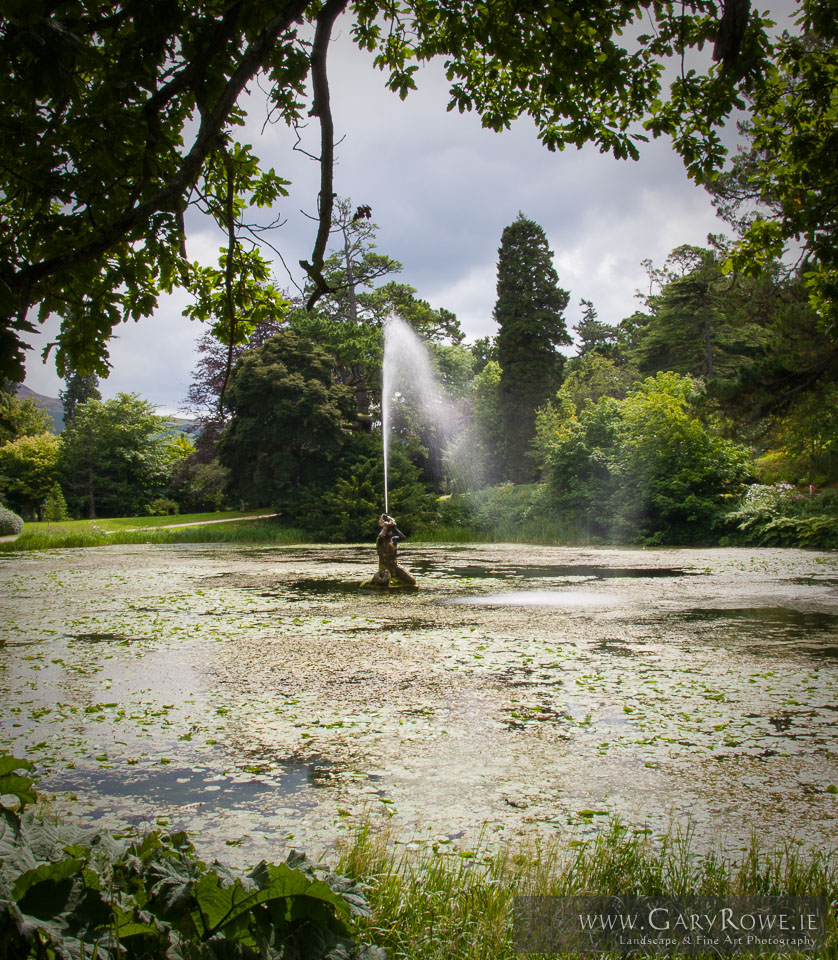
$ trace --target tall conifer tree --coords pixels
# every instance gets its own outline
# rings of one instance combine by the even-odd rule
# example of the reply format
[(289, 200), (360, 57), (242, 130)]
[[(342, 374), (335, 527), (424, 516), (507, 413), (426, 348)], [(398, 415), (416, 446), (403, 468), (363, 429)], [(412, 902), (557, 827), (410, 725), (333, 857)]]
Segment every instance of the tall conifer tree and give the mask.
[(542, 227), (519, 212), (517, 219), (503, 231), (498, 262), (497, 300), (493, 315), (500, 328), (497, 338), (498, 359), (501, 367), (501, 399), (504, 417), (504, 442), (506, 474), (512, 481), (525, 482), (532, 479), (533, 467), (527, 455), (535, 430), (535, 410), (554, 394), (561, 384), (564, 358), (557, 350), (558, 345), (571, 343), (563, 316), (570, 294), (559, 287), (551, 250)]
[(76, 371), (70, 371), (65, 379), (66, 389), (59, 392), (63, 410), (64, 426), (68, 425), (75, 415), (78, 406), (91, 400), (101, 400), (101, 394), (99, 390), (99, 380), (95, 373), (81, 374)]

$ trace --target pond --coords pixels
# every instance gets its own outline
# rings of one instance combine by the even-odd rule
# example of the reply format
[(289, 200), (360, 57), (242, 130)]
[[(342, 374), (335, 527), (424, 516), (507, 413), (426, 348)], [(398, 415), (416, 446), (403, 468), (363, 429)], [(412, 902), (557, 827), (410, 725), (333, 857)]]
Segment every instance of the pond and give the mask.
[(385, 821), (395, 836), (467, 847), (480, 832), (488, 842), (530, 832), (586, 834), (618, 816), (640, 831), (693, 830), (697, 844), (742, 848), (754, 830), (766, 841), (835, 846), (838, 830), (838, 555), (791, 550), (697, 549), (639, 550), (555, 548), (514, 545), (417, 545), (405, 543), (399, 558), (419, 579), (420, 590), (379, 593), (361, 588), (375, 567), (373, 546), (257, 547), (242, 545), (138, 545), (2, 556), (0, 560), (0, 745), (37, 762), (43, 791), (54, 794), (60, 812), (114, 829), (189, 828), (202, 854), (244, 864), (297, 847), (319, 854), (363, 817)]

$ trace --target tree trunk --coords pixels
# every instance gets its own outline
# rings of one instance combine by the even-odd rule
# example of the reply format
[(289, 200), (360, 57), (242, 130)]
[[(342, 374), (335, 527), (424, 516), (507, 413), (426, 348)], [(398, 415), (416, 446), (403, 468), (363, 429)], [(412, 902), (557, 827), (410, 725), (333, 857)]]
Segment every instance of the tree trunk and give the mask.
[(355, 280), (352, 266), (351, 251), (347, 229), (344, 229), (344, 253), (346, 269), (346, 276), (350, 319), (353, 325), (357, 325), (358, 319), (358, 312), (355, 288)]
[(88, 485), (89, 519), (96, 519), (96, 513), (94, 492), (93, 479), (93, 475), (91, 471), (88, 478)]
[(712, 333), (710, 319), (710, 310), (705, 297), (704, 306), (704, 324), (705, 346), (705, 352), (706, 374), (708, 379), (713, 379), (714, 375), (714, 361), (713, 352)]
[[(356, 407), (359, 418), (359, 425), (367, 432), (371, 431), (370, 407), (369, 394), (366, 382), (357, 370), (352, 370), (347, 382), (355, 387)], [(358, 326), (358, 307), (355, 288), (356, 282), (354, 275), (348, 231), (344, 228), (344, 253), (350, 321), (354, 326)]]

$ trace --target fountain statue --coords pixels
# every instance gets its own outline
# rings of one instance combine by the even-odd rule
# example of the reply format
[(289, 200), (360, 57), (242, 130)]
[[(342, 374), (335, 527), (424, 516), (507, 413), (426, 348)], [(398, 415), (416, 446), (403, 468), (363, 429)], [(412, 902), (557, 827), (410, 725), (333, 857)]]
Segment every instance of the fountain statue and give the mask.
[(379, 561), (379, 569), (372, 579), (372, 585), (382, 587), (388, 587), (394, 579), (402, 586), (416, 587), (416, 580), (397, 563), (397, 545), (399, 540), (404, 538), (404, 534), (400, 531), (394, 518), (385, 513), (379, 519), (380, 531), (376, 540), (376, 545)]
[(378, 523), (381, 529), (376, 541), (380, 569), (367, 585), (377, 587), (388, 587), (393, 580), (403, 586), (416, 587), (416, 580), (397, 564), (396, 553), (398, 539), (404, 539), (389, 511), (389, 483), (390, 445), (399, 420), (399, 411), (409, 407), (411, 414), (410, 423), (412, 428), (425, 427), (423, 442), (433, 449), (438, 461), (445, 456), (451, 466), (456, 458), (457, 440), (453, 427), (458, 419), (455, 408), (442, 396), (429, 351), (410, 324), (395, 315), (388, 318), (384, 325), (384, 348), (382, 366), (382, 393), (381, 408), (384, 478), (384, 511)]

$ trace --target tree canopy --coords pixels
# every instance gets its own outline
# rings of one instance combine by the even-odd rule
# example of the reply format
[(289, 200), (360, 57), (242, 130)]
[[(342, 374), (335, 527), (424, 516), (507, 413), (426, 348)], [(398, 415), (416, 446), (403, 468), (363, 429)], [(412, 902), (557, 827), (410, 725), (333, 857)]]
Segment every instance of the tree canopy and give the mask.
[(755, 278), (736, 274), (724, 275), (719, 250), (683, 245), (670, 252), (662, 268), (656, 269), (646, 262), (651, 281), (660, 288), (645, 298), (646, 313), (636, 313), (631, 320), (631, 347), (627, 352), (642, 373), (650, 374), (664, 369), (709, 379), (734, 377), (743, 362), (762, 355), (770, 336), (769, 329), (776, 320), (780, 298), (777, 280), (777, 265), (773, 264), (762, 276)]
[(21, 436), (0, 446), (0, 491), (17, 512), (23, 515), (41, 512), (41, 506), (58, 482), (58, 471), (61, 442), (58, 436), (48, 432), (40, 434)]
[(558, 278), (544, 231), (537, 223), (519, 214), (518, 218), (504, 229), (498, 254), (497, 283), (498, 296), (493, 315), (500, 328), (497, 337), (498, 359), (501, 368), (500, 389), (503, 407), (507, 475), (516, 480), (526, 479), (533, 473), (526, 454), (535, 431), (534, 418), (536, 408), (548, 400), (560, 386), (564, 360), (557, 347), (570, 342), (563, 314), (569, 300), (569, 293), (558, 286)]
[(259, 506), (272, 503), (290, 515), (302, 492), (323, 491), (334, 479), (335, 464), (345, 445), (347, 428), (353, 425), (355, 414), (352, 389), (333, 382), (331, 371), (335, 362), (325, 351), (290, 331), (282, 331), (269, 339), (260, 347), (247, 353), (233, 371), (226, 399), (233, 416), (219, 442), (220, 461), (231, 473), (232, 491), (245, 501)]
[(52, 419), (47, 411), (37, 405), (32, 397), (17, 397), (11, 389), (3, 389), (4, 385), (0, 385), (0, 444), (25, 436), (48, 432), (52, 429)]
[[(9, 68), (0, 79), (0, 353), (3, 376), (22, 377), (25, 335), (54, 312), (63, 320), (55, 346), (58, 371), (107, 374), (107, 341), (116, 323), (153, 313), (161, 292), (180, 286), (195, 290), (196, 315), (212, 319), (222, 336), (236, 342), (249, 324), (286, 309), (283, 299), (269, 281), (248, 209), (274, 206), (287, 190), (280, 171), (263, 170), (252, 147), (236, 140), (244, 115), (243, 96), (257, 78), (267, 91), (270, 120), (292, 126), (317, 116), (321, 130), (319, 222), (310, 261), (300, 261), (312, 281), (309, 306), (330, 288), (322, 270), (332, 220), (334, 144), (326, 60), (332, 28), (342, 14), (357, 46), (372, 53), (388, 87), (403, 97), (414, 87), (420, 63), (442, 57), (451, 87), (449, 108), (479, 113), (485, 126), (499, 131), (524, 114), (534, 119), (538, 138), (551, 150), (591, 142), (619, 157), (637, 157), (637, 144), (648, 136), (671, 135), (691, 174), (698, 178), (719, 164), (723, 152), (716, 129), (747, 94), (758, 92), (772, 56), (764, 17), (757, 12), (736, 18), (742, 0), (613, 0), (586, 6), (567, 0), (525, 9), (510, 0), (410, 0), (397, 4), (384, 0), (62, 0), (4, 3), (0, 23), (0, 54)], [(185, 215), (190, 206), (212, 217), (228, 237), (217, 269), (187, 260)], [(668, 64), (713, 41), (718, 67), (680, 70), (666, 91), (663, 77)]]
[(776, 68), (751, 92), (749, 118), (739, 126), (747, 142), (723, 176), (709, 182), (721, 215), (740, 230), (743, 237), (728, 266), (753, 271), (779, 257), (787, 247), (799, 252), (803, 277), (812, 305), (821, 317), (833, 344), (838, 340), (838, 192), (834, 170), (838, 143), (838, 100), (834, 94), (838, 84), (838, 4), (833, 0), (803, 3), (797, 19), (799, 33), (784, 33), (776, 46)]
[(103, 402), (94, 398), (80, 405), (62, 435), (60, 468), (68, 501), (79, 513), (86, 512), (89, 517), (105, 516), (136, 515), (165, 492), (171, 457), (169, 453), (170, 441), (163, 433), (163, 420), (156, 415), (152, 406), (134, 394), (119, 393), (116, 398)]
[(590, 535), (655, 543), (706, 542), (713, 539), (712, 525), (722, 522), (725, 510), (741, 491), (747, 472), (747, 450), (719, 436), (712, 426), (701, 422), (694, 410), (698, 386), (689, 378), (667, 371), (637, 383), (623, 401), (607, 396), (586, 403), (579, 415), (553, 404), (539, 411), (538, 442), (549, 480), (549, 494), (558, 513), (586, 526)]

